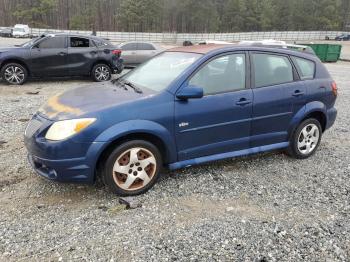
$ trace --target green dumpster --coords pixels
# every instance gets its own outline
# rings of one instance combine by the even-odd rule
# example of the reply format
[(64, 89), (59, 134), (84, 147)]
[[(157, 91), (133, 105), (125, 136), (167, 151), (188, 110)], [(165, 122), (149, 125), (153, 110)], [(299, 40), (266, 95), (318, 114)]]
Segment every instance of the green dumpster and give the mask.
[(322, 62), (336, 62), (339, 60), (341, 53), (342, 45), (334, 44), (302, 44), (311, 47)]

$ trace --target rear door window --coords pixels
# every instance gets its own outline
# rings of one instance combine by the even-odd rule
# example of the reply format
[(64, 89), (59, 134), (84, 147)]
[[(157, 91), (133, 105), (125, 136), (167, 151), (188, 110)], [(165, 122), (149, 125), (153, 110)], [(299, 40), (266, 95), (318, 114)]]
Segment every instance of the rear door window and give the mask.
[(127, 51), (137, 50), (138, 46), (137, 48), (137, 43), (130, 43), (126, 44), (122, 46), (121, 47), (122, 50)]
[(39, 49), (58, 49), (65, 48), (66, 46), (66, 37), (62, 36), (59, 36), (55, 37), (50, 37), (44, 40), (37, 45)]
[(284, 56), (269, 54), (253, 53), (252, 55), (254, 75), (255, 87), (261, 87), (274, 85), (286, 83), (294, 81), (293, 72), (293, 68), (288, 58)]
[(309, 60), (296, 57), (292, 57), (293, 61), (297, 68), (301, 79), (304, 80), (309, 79), (313, 79), (315, 74), (315, 63)]
[(70, 47), (75, 48), (86, 48), (90, 47), (90, 40), (86, 38), (74, 37), (70, 37)]
[(154, 46), (148, 43), (138, 43), (138, 50), (155, 50)]

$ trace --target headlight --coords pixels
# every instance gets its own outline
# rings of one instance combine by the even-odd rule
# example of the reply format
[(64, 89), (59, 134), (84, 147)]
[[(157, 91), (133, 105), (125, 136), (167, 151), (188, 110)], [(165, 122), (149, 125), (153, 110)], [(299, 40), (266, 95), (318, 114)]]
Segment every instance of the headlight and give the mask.
[(83, 118), (81, 119), (76, 119), (60, 121), (55, 122), (49, 129), (46, 134), (45, 137), (47, 139), (56, 141), (63, 140), (80, 132), (87, 127), (97, 120), (94, 118)]

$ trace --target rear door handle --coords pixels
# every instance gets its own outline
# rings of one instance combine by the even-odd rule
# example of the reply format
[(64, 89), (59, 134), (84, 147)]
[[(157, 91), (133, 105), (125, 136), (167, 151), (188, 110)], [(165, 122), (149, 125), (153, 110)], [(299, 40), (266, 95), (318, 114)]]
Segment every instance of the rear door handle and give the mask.
[(64, 52), (63, 52), (59, 52), (58, 55), (60, 56), (64, 56), (68, 54)]
[(91, 51), (90, 53), (94, 55), (98, 54), (97, 53), (96, 51)]
[(236, 102), (236, 105), (240, 105), (243, 106), (251, 103), (251, 101), (245, 98), (241, 98), (240, 100)]
[(293, 94), (294, 97), (296, 97), (304, 95), (304, 92), (300, 91), (301, 90), (296, 90)]

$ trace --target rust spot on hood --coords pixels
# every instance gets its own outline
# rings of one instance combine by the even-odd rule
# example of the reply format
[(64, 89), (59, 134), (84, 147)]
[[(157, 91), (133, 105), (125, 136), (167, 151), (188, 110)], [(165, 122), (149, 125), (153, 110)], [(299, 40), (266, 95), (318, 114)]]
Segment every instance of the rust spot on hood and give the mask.
[(67, 105), (64, 104), (59, 101), (60, 95), (56, 95), (56, 96), (51, 97), (45, 105), (39, 109), (39, 113), (40, 112), (44, 114), (50, 118), (54, 118), (58, 116), (58, 119), (60, 114), (78, 116), (82, 114), (83, 112), (78, 108), (77, 108)]

